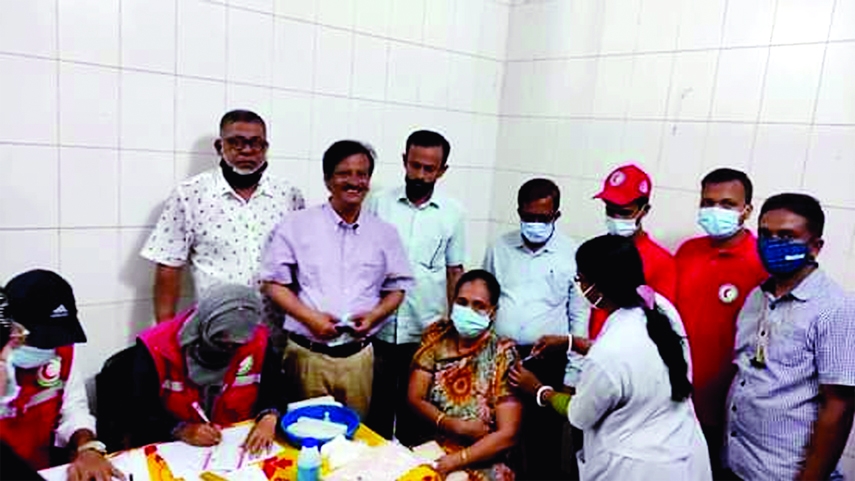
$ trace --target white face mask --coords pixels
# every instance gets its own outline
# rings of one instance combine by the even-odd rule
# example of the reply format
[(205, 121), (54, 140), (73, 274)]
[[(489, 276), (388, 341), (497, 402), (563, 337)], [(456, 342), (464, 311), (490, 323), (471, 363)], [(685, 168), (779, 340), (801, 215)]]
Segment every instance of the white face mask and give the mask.
[(737, 233), (741, 227), (741, 219), (742, 212), (734, 210), (717, 207), (702, 207), (698, 213), (698, 224), (713, 238), (721, 239), (730, 237)]
[(56, 357), (55, 349), (42, 349), (24, 345), (15, 350), (10, 363), (16, 367), (24, 369), (32, 369), (38, 367), (47, 363)]
[(489, 327), (491, 320), (489, 316), (483, 313), (476, 311), (469, 307), (456, 304), (452, 307), (451, 317), (450, 317), (453, 324), (459, 335), (464, 338), (471, 339), (477, 337)]
[(639, 227), (638, 220), (634, 218), (630, 219), (620, 219), (607, 216), (605, 222), (606, 227), (609, 234), (622, 236), (623, 237), (630, 237), (638, 231)]
[(603, 299), (602, 294), (596, 301), (592, 302), (588, 299), (588, 295), (594, 287), (593, 283), (586, 289), (582, 290), (580, 283), (574, 281), (575, 286), (578, 294), (595, 309), (598, 309), (599, 304), (601, 303)]

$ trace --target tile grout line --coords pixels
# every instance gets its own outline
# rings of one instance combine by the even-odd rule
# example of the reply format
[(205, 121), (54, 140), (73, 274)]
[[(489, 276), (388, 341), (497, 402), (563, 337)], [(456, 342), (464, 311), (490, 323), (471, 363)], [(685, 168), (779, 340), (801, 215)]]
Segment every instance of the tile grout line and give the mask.
[[(59, 60), (60, 56), (60, 11), (59, 0), (54, 0), (55, 10), (55, 45), (56, 59), (54, 60), (56, 77), (56, 140), (57, 144), (61, 144), (61, 94), (60, 83), (61, 74), (60, 70), (61, 66)], [(57, 271), (62, 271), (61, 249), (62, 239), (62, 234), (61, 229), (62, 223), (62, 155), (61, 150), (58, 146), (56, 151), (57, 165), (57, 200), (56, 253)]]
[(777, 14), (779, 1), (775, 0), (775, 4), (772, 15), (772, 25), (770, 30), (769, 39), (770, 46), (766, 50), (766, 59), (763, 74), (761, 80), (761, 86), (759, 103), (754, 125), (754, 129), (751, 142), (749, 149), (748, 168), (749, 176), (754, 168), (755, 152), (760, 124), (765, 101), (766, 82), (768, 74), (769, 66), (772, 50), (772, 40), (774, 36), (777, 19)]
[(826, 40), (820, 65), (820, 72), (818, 78), (815, 94), (807, 142), (804, 155), (800, 177), (800, 189), (805, 190), (805, 177), (807, 172), (812, 139), (817, 127), (816, 123), (816, 119), (819, 102), (819, 98), (823, 81), (828, 48), (829, 48), (829, 41), (834, 20), (835, 11), (838, 5), (839, 0), (834, 0), (829, 18), (828, 33), (827, 31)]
[[(715, 66), (713, 70), (713, 78), (711, 86), (711, 92), (705, 124), (706, 124), (702, 149), (701, 158), (702, 166), (705, 162), (706, 153), (709, 134), (709, 126), (711, 122), (718, 84), (718, 77), (721, 57), (723, 49), (718, 49), (716, 55)], [(720, 30), (719, 44), (724, 41), (727, 22), (727, 15), (730, 4), (730, 0), (725, 0), (724, 10), (723, 8)], [(750, 173), (750, 165), (753, 149), (749, 147), (749, 164), (747, 169)]]

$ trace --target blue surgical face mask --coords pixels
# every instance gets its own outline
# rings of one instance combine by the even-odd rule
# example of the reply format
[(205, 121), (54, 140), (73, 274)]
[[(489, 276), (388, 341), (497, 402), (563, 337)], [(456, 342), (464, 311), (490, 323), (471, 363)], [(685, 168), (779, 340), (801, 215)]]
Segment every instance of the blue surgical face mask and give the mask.
[(466, 306), (456, 304), (452, 307), (451, 318), (452, 322), (459, 335), (464, 338), (471, 339), (477, 337), (489, 327), (491, 320), (489, 316), (476, 311)]
[(7, 361), (5, 364), (5, 368), (7, 377), (6, 385), (1, 387), (0, 388), (0, 398), (15, 398), (21, 389), (17, 384), (16, 379), (16, 375), (14, 361), (17, 349), (14, 349), (9, 353)]
[(786, 276), (794, 273), (800, 270), (812, 260), (807, 243), (799, 240), (771, 238), (761, 236), (758, 240), (758, 252), (765, 269), (772, 275)]
[(730, 209), (718, 207), (702, 207), (698, 213), (698, 223), (710, 237), (721, 239), (730, 237), (739, 231), (741, 225), (740, 220), (741, 212)]
[(624, 237), (630, 237), (638, 231), (639, 227), (638, 221), (634, 218), (630, 219), (623, 219), (608, 217), (607, 215), (605, 223), (608, 233), (612, 235), (616, 235)]
[(544, 244), (550, 239), (554, 232), (555, 228), (554, 223), (528, 222), (521, 222), (520, 225), (521, 233), (524, 238), (533, 244)]
[(26, 369), (30, 369), (38, 367), (45, 364), (57, 356), (54, 349), (41, 349), (25, 345), (16, 349), (10, 363), (19, 368)]

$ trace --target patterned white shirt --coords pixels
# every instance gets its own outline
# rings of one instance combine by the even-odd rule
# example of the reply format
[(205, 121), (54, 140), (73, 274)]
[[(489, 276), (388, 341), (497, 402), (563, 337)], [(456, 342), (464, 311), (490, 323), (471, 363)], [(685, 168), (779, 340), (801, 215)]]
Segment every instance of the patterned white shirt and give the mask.
[(208, 288), (219, 283), (234, 283), (254, 286), (258, 284), (258, 272), (262, 254), (274, 228), (288, 212), (303, 209), (306, 204), (300, 190), (268, 172), (264, 174), (256, 190), (248, 201), (239, 196), (226, 181), (220, 169), (216, 168), (193, 177), (179, 184), (166, 203), (162, 214), (140, 255), (153, 262), (174, 267), (184, 266), (189, 260), (196, 289), (197, 297)]

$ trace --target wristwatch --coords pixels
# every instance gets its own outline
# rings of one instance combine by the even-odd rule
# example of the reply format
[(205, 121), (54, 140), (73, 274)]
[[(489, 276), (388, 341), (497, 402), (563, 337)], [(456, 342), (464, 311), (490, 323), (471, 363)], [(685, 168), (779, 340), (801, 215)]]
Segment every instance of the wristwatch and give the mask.
[(97, 440), (93, 440), (85, 443), (81, 445), (76, 449), (78, 454), (88, 450), (94, 451), (102, 455), (107, 454), (107, 449), (106, 445), (102, 442)]

